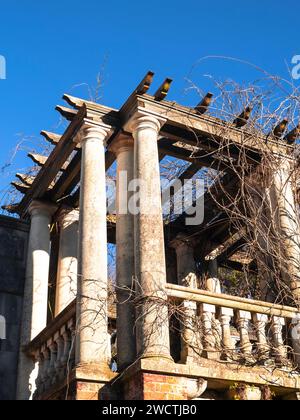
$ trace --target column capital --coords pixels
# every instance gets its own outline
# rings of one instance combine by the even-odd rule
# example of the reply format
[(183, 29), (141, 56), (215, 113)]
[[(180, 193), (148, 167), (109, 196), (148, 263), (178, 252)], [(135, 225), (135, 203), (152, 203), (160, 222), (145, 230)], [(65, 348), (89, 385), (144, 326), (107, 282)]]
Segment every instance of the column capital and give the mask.
[(111, 133), (112, 129), (112, 127), (103, 123), (95, 124), (85, 121), (75, 136), (73, 140), (76, 143), (82, 144), (84, 142), (93, 139), (93, 140), (97, 139), (103, 142), (105, 142)]
[(160, 115), (149, 113), (145, 111), (138, 110), (130, 119), (125, 126), (125, 130), (134, 134), (141, 130), (148, 129), (152, 129), (158, 134), (163, 125), (166, 123), (167, 119), (160, 116)]
[(57, 205), (54, 204), (50, 202), (39, 200), (33, 200), (30, 204), (28, 208), (28, 211), (31, 217), (33, 217), (37, 215), (44, 215), (50, 218), (57, 210)]
[(117, 156), (120, 153), (124, 151), (132, 150), (134, 147), (134, 141), (132, 136), (131, 133), (127, 133), (123, 132), (117, 136), (112, 142), (109, 146), (109, 150)]
[(61, 207), (58, 213), (58, 216), (57, 221), (60, 227), (67, 227), (75, 222), (79, 222), (79, 210), (66, 206), (62, 206), (64, 207)]
[(191, 249), (193, 249), (195, 245), (194, 240), (186, 237), (186, 236), (179, 234), (175, 239), (170, 242), (169, 246), (177, 251)]

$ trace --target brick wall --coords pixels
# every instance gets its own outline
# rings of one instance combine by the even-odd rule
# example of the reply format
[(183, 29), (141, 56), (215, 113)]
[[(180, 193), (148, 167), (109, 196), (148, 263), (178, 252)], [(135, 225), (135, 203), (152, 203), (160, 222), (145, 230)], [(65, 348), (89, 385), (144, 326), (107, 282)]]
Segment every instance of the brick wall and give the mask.
[(178, 377), (174, 376), (139, 372), (125, 382), (123, 391), (125, 400), (187, 400), (186, 378)]

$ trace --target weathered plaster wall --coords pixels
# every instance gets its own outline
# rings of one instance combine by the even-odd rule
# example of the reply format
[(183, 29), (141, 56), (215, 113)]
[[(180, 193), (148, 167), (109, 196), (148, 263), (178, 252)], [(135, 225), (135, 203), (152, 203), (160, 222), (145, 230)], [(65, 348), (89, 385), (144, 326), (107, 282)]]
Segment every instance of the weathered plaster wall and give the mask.
[(0, 339), (0, 400), (11, 400), (15, 399), (16, 385), (16, 380), (18, 353), (20, 330), (22, 307), (22, 300), (25, 274), (27, 243), (29, 227), (27, 223), (11, 218), (0, 216), (0, 317), (4, 317), (6, 330), (6, 340)]

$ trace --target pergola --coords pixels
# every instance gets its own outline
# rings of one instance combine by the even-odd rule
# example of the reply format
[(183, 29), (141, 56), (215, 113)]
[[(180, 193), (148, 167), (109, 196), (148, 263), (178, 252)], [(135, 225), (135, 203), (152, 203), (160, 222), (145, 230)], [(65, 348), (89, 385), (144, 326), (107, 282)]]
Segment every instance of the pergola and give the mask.
[[(265, 152), (287, 161), (294, 161), (294, 143), (300, 135), (300, 126), (285, 135), (287, 121), (282, 121), (267, 136), (247, 128), (251, 115), (249, 106), (233, 121), (229, 122), (207, 115), (213, 94), (208, 93), (195, 108), (185, 107), (166, 99), (172, 80), (167, 78), (154, 95), (148, 95), (155, 74), (149, 72), (119, 110), (67, 95), (63, 97), (72, 108), (59, 106), (55, 109), (70, 122), (63, 136), (43, 131), (42, 134), (54, 147), (49, 156), (29, 155), (41, 168), (35, 177), (17, 174), (22, 183), (12, 183), (24, 196), (19, 204), (6, 206), (6, 210), (31, 220), (21, 342), (27, 353), (20, 356), (19, 371), (19, 397), (28, 395), (28, 379), (24, 373), (33, 371), (27, 354), (41, 362), (38, 382), (43, 381), (45, 363), (55, 370), (55, 359), (65, 364), (69, 340), (66, 331), (76, 328), (74, 366), (83, 378), (97, 378), (98, 382), (108, 382), (113, 375), (109, 369), (108, 318), (107, 240), (117, 245), (117, 259), (116, 270), (118, 366), (120, 372), (139, 358), (164, 360), (172, 364), (168, 304), (169, 298), (185, 302), (189, 320), (198, 318), (197, 305), (201, 305), (203, 327), (209, 340), (204, 353), (208, 359), (217, 357), (211, 331), (215, 317), (220, 316), (226, 347), (231, 348), (230, 321), (236, 315), (244, 354), (249, 357), (251, 345), (247, 326), (251, 318), (265, 327), (271, 317), (280, 361), (285, 353), (282, 337), (282, 326), (296, 315), (297, 309), (224, 295), (218, 290), (196, 290), (195, 277), (189, 275), (193, 270), (195, 252), (205, 242), (205, 255), (199, 251), (202, 259), (218, 248), (217, 259), (220, 264), (241, 270), (241, 263), (229, 260), (243, 245), (243, 232), (232, 229), (228, 216), (212, 198), (210, 189), (221, 196), (225, 191), (234, 196), (239, 187), (239, 179), (231, 169), (233, 164), (239, 165), (240, 150), (253, 170), (259, 165)], [(181, 180), (193, 178), (204, 168), (213, 168), (218, 175), (218, 181), (209, 187), (204, 196), (205, 216), (202, 225), (187, 226), (184, 214), (164, 224), (162, 216), (161, 187), (159, 164), (166, 156), (188, 162), (189, 166), (180, 175)], [(55, 318), (47, 329), (47, 312), (50, 232), (49, 223), (58, 221), (61, 225), (58, 261)], [(128, 199), (121, 187), (120, 174), (126, 171), (129, 179), (142, 179), (148, 188), (140, 195), (140, 214), (122, 214), (121, 207)], [(107, 216), (106, 201), (106, 174), (116, 160), (117, 168), (117, 217)], [(165, 251), (169, 248), (175, 248), (177, 261), (177, 279), (167, 280)], [(183, 326), (183, 333), (189, 337), (183, 345), (181, 361), (186, 363), (195, 356), (191, 348), (197, 332)], [(63, 282), (66, 277), (75, 285), (73, 298)], [(133, 291), (140, 300), (138, 309), (131, 301)], [(266, 338), (260, 334), (258, 339), (263, 350)], [(290, 253), (296, 251), (286, 239)], [(72, 301), (76, 296), (76, 311)], [(77, 266), (77, 239), (78, 243), (78, 271)], [(189, 242), (192, 237), (193, 247)]]

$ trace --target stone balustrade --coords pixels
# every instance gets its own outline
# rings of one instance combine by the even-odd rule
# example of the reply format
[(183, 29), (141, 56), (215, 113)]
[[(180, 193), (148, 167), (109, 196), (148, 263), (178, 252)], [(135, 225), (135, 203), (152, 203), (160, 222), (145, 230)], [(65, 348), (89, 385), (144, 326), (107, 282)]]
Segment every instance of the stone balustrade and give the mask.
[[(198, 331), (194, 331), (195, 336), (202, 337), (198, 341), (191, 337), (189, 342), (184, 344), (193, 346), (197, 343), (198, 348), (193, 348), (193, 354), (198, 354), (198, 359), (203, 358), (246, 364), (270, 365), (288, 368), (300, 368), (300, 356), (298, 352), (300, 340), (299, 327), (299, 313), (296, 308), (221, 294), (188, 288), (171, 284), (167, 284), (167, 292), (171, 303), (176, 304), (179, 309), (184, 307), (189, 301), (197, 305), (197, 311), (200, 322)], [(184, 335), (184, 326), (182, 326), (182, 335)], [(192, 363), (198, 363), (195, 357)]]
[[(24, 348), (24, 352), (35, 361), (37, 373), (37, 378), (35, 382), (35, 391), (33, 394), (33, 399), (46, 399), (49, 393), (52, 395), (67, 385), (75, 366), (75, 349), (76, 321), (76, 300), (75, 300), (49, 323), (45, 329), (27, 346)], [(116, 314), (111, 306), (108, 315), (108, 324), (109, 336), (115, 332), (116, 324)]]
[(75, 358), (75, 351), (74, 340), (76, 328), (76, 306), (74, 301), (60, 314), (27, 346), (26, 351), (36, 362), (36, 369), (38, 370), (36, 382), (36, 389), (33, 398), (38, 399), (46, 394), (52, 388), (57, 384), (65, 382), (74, 366)]

